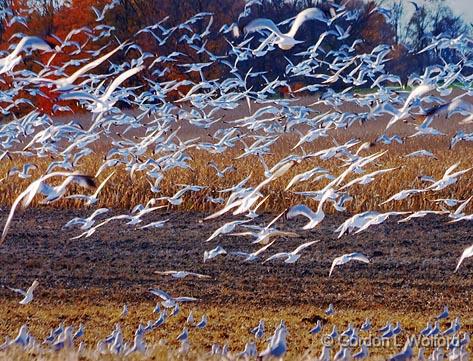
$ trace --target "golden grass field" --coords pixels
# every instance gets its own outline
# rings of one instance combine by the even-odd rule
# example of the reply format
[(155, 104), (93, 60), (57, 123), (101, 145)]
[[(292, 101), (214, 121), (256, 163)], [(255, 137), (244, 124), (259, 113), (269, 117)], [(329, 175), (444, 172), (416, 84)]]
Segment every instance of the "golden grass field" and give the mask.
[[(459, 169), (470, 167), (473, 163), (473, 146), (467, 142), (461, 142), (449, 150), (449, 137), (424, 137), (407, 138), (402, 145), (395, 144), (389, 145), (377, 144), (360, 154), (366, 155), (381, 151), (387, 151), (378, 161), (366, 168), (367, 172), (385, 168), (400, 167), (396, 170), (378, 177), (368, 185), (356, 185), (347, 190), (355, 199), (347, 204), (347, 210), (352, 213), (370, 210), (384, 211), (393, 210), (412, 211), (430, 209), (439, 210), (438, 206), (429, 201), (433, 198), (450, 198), (464, 199), (470, 196), (473, 183), (468, 172), (455, 184), (440, 192), (433, 194), (429, 192), (413, 196), (404, 201), (394, 202), (379, 206), (380, 203), (401, 190), (409, 188), (422, 188), (429, 184), (419, 182), (418, 176), (427, 175), (440, 179), (447, 168), (460, 161)], [(130, 170), (120, 165), (112, 169), (117, 172), (101, 192), (99, 206), (125, 209), (129, 209), (140, 203), (145, 204), (151, 197), (171, 196), (180, 189), (179, 183), (206, 186), (205, 190), (193, 193), (184, 197), (184, 202), (177, 209), (192, 211), (210, 211), (220, 207), (205, 200), (207, 196), (218, 197), (218, 190), (233, 186), (251, 174), (249, 185), (255, 186), (264, 179), (264, 169), (257, 156), (250, 156), (240, 159), (236, 159), (243, 151), (243, 144), (237, 142), (237, 146), (221, 154), (213, 155), (201, 150), (191, 149), (186, 153), (192, 158), (187, 162), (192, 169), (173, 169), (165, 173), (165, 177), (161, 183), (161, 193), (153, 194), (150, 190), (151, 179), (142, 172), (136, 171), (131, 178)], [(309, 199), (294, 194), (295, 191), (311, 191), (321, 189), (327, 184), (328, 180), (300, 183), (286, 192), (284, 189), (293, 176), (317, 166), (324, 167), (336, 177), (346, 168), (341, 160), (332, 159), (325, 161), (315, 158), (311, 158), (294, 167), (282, 177), (272, 182), (262, 192), (270, 196), (260, 209), (264, 211), (280, 211), (294, 204), (304, 202), (311, 206), (317, 205)], [(51, 158), (37, 158), (33, 160), (18, 157), (13, 154), (11, 160), (5, 157), (0, 164), (0, 174), (5, 176), (12, 167), (20, 167), (26, 162), (32, 162), (39, 167), (31, 172), (32, 177), (25, 180), (14, 177), (5, 177), (0, 184), (0, 204), (9, 206), (20, 192), (34, 179), (43, 174), (51, 161), (61, 159)], [(348, 131), (344, 130), (333, 131), (331, 135), (341, 144), (353, 138), (358, 138), (362, 142), (368, 141), (373, 142), (383, 129), (379, 124), (364, 124)], [(293, 135), (284, 135), (271, 147), (271, 154), (263, 156), (269, 168), (286, 156), (292, 154), (302, 154), (300, 149), (291, 149), (298, 139)], [(92, 176), (103, 162), (105, 143), (94, 144), (95, 153), (81, 160), (76, 169)], [(332, 141), (324, 138), (303, 146), (304, 152), (309, 153), (335, 146)], [(207, 166), (211, 160), (221, 169), (233, 164), (237, 171), (232, 173), (227, 173), (224, 178), (217, 177), (215, 170)], [(437, 159), (429, 158), (406, 158), (405, 155), (421, 149), (432, 151)], [(52, 205), (58, 207), (81, 207), (81, 202), (69, 200), (60, 200)], [(453, 137), (455, 126), (452, 120), (442, 126), (438, 128)], [(413, 134), (406, 131), (412, 127), (404, 125), (397, 128), (399, 134)], [(100, 175), (98, 183), (111, 173), (110, 169)], [(356, 176), (352, 174), (346, 179), (347, 183)], [(333, 212), (332, 207), (328, 207), (327, 212)], [(351, 152), (355, 152), (358, 146), (354, 146)]]
[[(131, 360), (158, 360), (191, 359), (204, 360), (219, 359), (209, 353), (212, 343), (228, 344), (233, 355), (242, 351), (246, 342), (253, 337), (249, 332), (251, 327), (256, 326), (260, 318), (264, 318), (268, 333), (277, 326), (283, 318), (289, 328), (287, 360), (310, 360), (319, 355), (323, 344), (321, 335), (310, 335), (308, 331), (315, 323), (316, 319), (323, 318), (327, 334), (335, 324), (340, 332), (347, 328), (349, 323), (358, 326), (367, 318), (373, 319), (374, 330), (370, 332), (360, 333), (360, 338), (379, 335), (376, 330), (394, 319), (400, 321), (403, 327), (403, 335), (379, 349), (372, 347), (369, 360), (383, 360), (387, 356), (398, 352), (405, 342), (406, 336), (419, 333), (430, 319), (423, 313), (412, 311), (399, 311), (382, 308), (366, 310), (339, 309), (333, 317), (326, 317), (323, 310), (311, 305), (280, 308), (263, 308), (251, 307), (242, 312), (242, 307), (229, 305), (222, 307), (200, 305), (196, 307), (183, 307), (182, 314), (170, 319), (163, 328), (154, 331), (145, 339), (152, 346), (146, 355), (133, 355)], [(119, 318), (120, 310), (115, 303), (103, 302), (96, 304), (68, 302), (58, 305), (37, 303), (20, 309), (12, 302), (2, 301), (0, 307), (2, 314), (7, 311), (9, 315), (8, 329), (12, 335), (16, 332), (15, 328), (26, 318), (34, 325), (31, 329), (32, 334), (46, 335), (50, 329), (57, 326), (59, 320), (74, 324), (87, 319), (87, 329), (86, 336), (83, 340), (88, 347), (95, 348), (95, 342), (111, 332), (116, 322), (120, 323), (126, 339), (132, 340), (134, 330), (139, 322), (146, 323), (154, 306), (151, 302), (129, 305), (130, 314), (125, 320)], [(107, 354), (99, 355), (86, 347), (81, 353), (64, 350), (60, 352), (32, 352), (28, 356), (40, 360), (119, 360), (123, 357)], [(179, 354), (179, 342), (174, 340), (181, 333), (188, 309), (193, 309), (196, 317), (206, 314), (211, 322), (204, 330), (191, 330), (189, 341), (192, 348), (188, 354)], [(14, 349), (0, 354), (0, 360), (23, 360), (27, 355)], [(473, 328), (473, 319), (471, 315), (462, 318), (462, 328), (471, 332)], [(266, 342), (262, 340), (257, 343), (259, 350), (264, 350)], [(0, 328), (5, 329), (5, 321), (1, 321)], [(434, 348), (426, 348), (426, 354), (430, 353)], [(339, 350), (337, 345), (334, 350)]]

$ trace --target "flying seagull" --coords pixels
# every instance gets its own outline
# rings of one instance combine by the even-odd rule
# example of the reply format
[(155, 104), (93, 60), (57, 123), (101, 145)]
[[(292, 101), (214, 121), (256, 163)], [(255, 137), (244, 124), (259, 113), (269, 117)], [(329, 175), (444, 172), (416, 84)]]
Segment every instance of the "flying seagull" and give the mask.
[(467, 258), (472, 257), (473, 255), (473, 245), (471, 245), (464, 250), (459, 260), (455, 269), (454, 273), (457, 272), (460, 266), (466, 257)]
[(154, 295), (155, 295), (159, 297), (164, 301), (162, 301), (162, 305), (166, 308), (172, 308), (176, 306), (176, 304), (184, 302), (189, 302), (198, 301), (198, 299), (197, 298), (189, 297), (178, 297), (174, 298), (166, 292), (159, 289), (150, 289), (149, 291)]
[(338, 266), (345, 264), (351, 261), (358, 261), (366, 263), (370, 263), (369, 259), (364, 255), (360, 253), (354, 252), (356, 253), (345, 254), (339, 257), (336, 257), (333, 261), (330, 269), (329, 276), (330, 277), (335, 267)]
[(202, 274), (192, 272), (182, 271), (177, 271), (171, 270), (169, 271), (157, 271), (153, 272), (156, 274), (163, 275), (169, 275), (174, 278), (178, 279), (182, 279), (188, 276), (193, 276), (200, 279), (206, 279), (211, 278), (210, 276)]
[(285, 34), (281, 32), (277, 26), (272, 20), (265, 18), (260, 18), (252, 20), (244, 29), (244, 33), (247, 34), (264, 29), (268, 29), (272, 33), (268, 39), (276, 38), (273, 42), (279, 46), (283, 50), (288, 50), (292, 48), (297, 44), (302, 43), (302, 41), (295, 40), (294, 38), (298, 30), (305, 21), (313, 19), (328, 23), (328, 20), (323, 11), (314, 7), (313, 8), (309, 8), (302, 11), (297, 15), (289, 32)]
[(28, 288), (26, 292), (24, 291), (25, 290), (8, 287), (11, 290), (20, 294), (25, 297), (18, 303), (25, 305), (29, 303), (33, 300), (33, 293), (39, 284), (38, 280), (34, 280), (31, 286)]
[[(48, 199), (52, 198), (56, 199), (65, 193), (65, 188), (69, 183), (73, 182), (87, 188), (96, 188), (94, 178), (86, 175), (76, 173), (64, 172), (54, 172), (43, 176), (31, 183), (14, 201), (9, 214), (0, 240), (0, 245), (5, 239), (12, 219), (16, 209), (20, 203), (25, 208), (30, 204), (37, 193), (42, 193), (46, 195)], [(48, 186), (44, 181), (53, 177), (66, 177), (66, 179), (61, 186), (53, 187)]]

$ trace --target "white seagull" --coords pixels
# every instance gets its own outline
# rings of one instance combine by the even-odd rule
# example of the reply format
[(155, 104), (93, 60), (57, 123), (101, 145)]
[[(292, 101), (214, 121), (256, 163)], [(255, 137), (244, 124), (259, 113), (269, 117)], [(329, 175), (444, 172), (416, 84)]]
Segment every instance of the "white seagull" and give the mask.
[(267, 258), (263, 263), (263, 264), (272, 260), (282, 258), (286, 258), (284, 262), (290, 264), (294, 263), (302, 256), (298, 253), (315, 243), (320, 242), (320, 240), (316, 240), (318, 241), (313, 241), (307, 242), (299, 246), (294, 250), (291, 252), (283, 252), (275, 254)]
[(471, 245), (464, 250), (459, 260), (455, 269), (454, 273), (457, 272), (460, 266), (466, 257), (467, 258), (472, 257), (473, 255), (473, 245)]
[(335, 267), (338, 266), (345, 264), (351, 261), (358, 261), (366, 263), (370, 263), (370, 260), (364, 255), (360, 253), (354, 252), (356, 253), (345, 254), (339, 257), (336, 257), (333, 261), (330, 269), (329, 276), (330, 277)]
[(204, 242), (208, 242), (222, 234), (227, 234), (234, 231), (234, 230), (238, 225), (246, 223), (252, 221), (250, 220), (236, 220), (238, 221), (234, 221), (226, 223), (212, 233), (212, 235)]
[(154, 295), (158, 296), (159, 297), (163, 300), (161, 304), (166, 308), (174, 308), (178, 303), (189, 302), (198, 301), (198, 299), (193, 297), (178, 297), (174, 298), (164, 291), (163, 291), (159, 289), (150, 289), (149, 291)]
[(97, 203), (99, 199), (98, 198), (99, 193), (100, 193), (110, 179), (115, 173), (115, 171), (114, 171), (102, 181), (102, 182), (97, 188), (94, 194), (90, 196), (86, 195), (78, 194), (71, 195), (64, 198), (69, 199), (74, 199), (86, 201), (85, 202), (86, 205), (92, 205)]
[[(21, 202), (23, 207), (25, 208), (30, 204), (37, 193), (44, 193), (49, 199), (53, 194), (57, 198), (59, 193), (65, 192), (65, 188), (69, 183), (74, 182), (84, 187), (91, 188), (95, 187), (95, 183), (93, 178), (89, 176), (76, 173), (64, 172), (55, 172), (45, 175), (34, 181), (15, 199), (12, 206), (6, 222), (4, 228), (0, 242), (1, 244), (5, 239), (12, 219), (16, 209)], [(45, 184), (44, 181), (53, 177), (66, 177), (66, 180), (56, 189)], [(61, 188), (61, 192), (57, 190)]]
[(225, 249), (219, 245), (213, 249), (209, 251), (204, 251), (204, 263), (208, 260), (209, 260), (216, 257), (220, 255), (226, 255), (227, 253)]
[(38, 37), (34, 36), (24, 36), (21, 40), (16, 46), (12, 53), (5, 57), (0, 59), (0, 74), (3, 74), (12, 70), (17, 65), (21, 62), (22, 59), (21, 52), (26, 49), (36, 50), (51, 51), (52, 49), (45, 41)]
[(33, 300), (33, 293), (39, 284), (38, 280), (34, 280), (31, 286), (28, 288), (26, 292), (24, 291), (25, 290), (8, 287), (11, 290), (20, 294), (25, 297), (18, 303), (25, 305), (29, 303)]
[(303, 226), (304, 231), (305, 230), (311, 229), (315, 227), (325, 218), (325, 214), (322, 209), (322, 207), (318, 207), (317, 212), (315, 212), (307, 206), (302, 204), (298, 204), (290, 208), (287, 213), (286, 216), (287, 219), (291, 219), (301, 215), (309, 219), (309, 222)]
[(329, 22), (323, 11), (314, 7), (313, 8), (309, 8), (302, 11), (297, 15), (289, 32), (285, 34), (283, 34), (272, 20), (265, 18), (260, 18), (252, 20), (244, 29), (244, 33), (247, 34), (263, 29), (267, 29), (272, 33), (265, 42), (271, 40), (283, 50), (288, 50), (292, 48), (297, 44), (302, 43), (302, 41), (295, 40), (294, 38), (298, 30), (305, 21), (313, 19), (325, 22)]
[(202, 274), (192, 272), (182, 271), (177, 271), (171, 270), (169, 271), (157, 271), (153, 272), (156, 274), (163, 275), (169, 275), (174, 278), (178, 279), (182, 279), (188, 276), (193, 276), (197, 278), (203, 279), (206, 278), (206, 279), (211, 278), (210, 276)]

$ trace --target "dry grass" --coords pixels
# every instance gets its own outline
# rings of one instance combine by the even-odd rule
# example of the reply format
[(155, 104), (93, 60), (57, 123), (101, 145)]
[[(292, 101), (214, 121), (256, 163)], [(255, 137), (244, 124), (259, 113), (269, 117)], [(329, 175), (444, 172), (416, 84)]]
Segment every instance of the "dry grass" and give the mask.
[[(471, 145), (467, 143), (460, 143), (452, 150), (448, 150), (448, 139), (436, 137), (409, 138), (404, 145), (377, 145), (360, 154), (365, 155), (383, 150), (389, 150), (376, 163), (369, 166), (367, 171), (399, 166), (398, 170), (379, 176), (369, 185), (357, 185), (347, 190), (355, 199), (347, 204), (348, 212), (400, 210), (440, 209), (430, 201), (436, 198), (450, 197), (464, 199), (472, 194), (473, 182), (468, 173), (455, 184), (440, 192), (428, 192), (413, 196), (404, 201), (395, 201), (379, 207), (381, 202), (402, 189), (427, 187), (418, 180), (418, 175), (430, 175), (438, 180), (449, 166), (460, 161), (459, 170), (473, 165), (473, 154)], [(233, 186), (251, 173), (250, 185), (256, 185), (264, 179), (264, 170), (257, 156), (234, 159), (243, 152), (236, 147), (216, 156), (193, 148), (187, 152), (193, 158), (187, 162), (193, 170), (176, 168), (166, 172), (164, 180), (160, 184), (161, 192), (157, 194), (152, 193), (145, 173), (137, 171), (132, 179), (124, 166), (115, 167), (116, 173), (101, 193), (99, 206), (118, 208), (130, 208), (139, 203), (145, 204), (151, 197), (170, 196), (180, 189), (179, 184), (190, 184), (207, 186), (206, 190), (187, 194), (178, 209), (193, 211), (211, 211), (221, 207), (206, 200), (207, 196), (218, 197), (217, 190)], [(305, 161), (291, 169), (287, 174), (273, 182), (263, 189), (263, 193), (270, 196), (260, 210), (267, 211), (279, 211), (293, 204), (302, 202), (315, 206), (309, 199), (294, 194), (293, 191), (312, 191), (320, 189), (327, 184), (327, 180), (300, 183), (288, 191), (283, 190), (293, 176), (317, 166), (325, 167), (334, 175), (340, 174), (346, 167), (341, 160), (333, 159), (326, 161), (316, 158)], [(47, 158), (23, 159), (14, 156), (13, 161), (5, 158), (0, 165), (0, 174), (7, 174), (12, 167), (21, 167), (24, 162), (34, 162), (38, 167), (29, 179), (23, 180), (15, 176), (4, 179), (0, 186), (0, 205), (6, 206), (11, 205), (16, 196), (32, 181), (44, 173), (51, 160)], [(266, 163), (271, 166), (287, 155), (296, 153), (301, 154), (300, 150), (290, 150), (297, 139), (292, 136), (283, 136), (272, 146), (271, 154), (265, 156)], [(77, 170), (93, 175), (102, 163), (103, 157), (99, 149), (95, 154), (81, 160)], [(214, 170), (206, 165), (213, 160), (221, 169), (231, 164), (237, 168), (236, 172), (226, 174), (224, 178), (217, 177)], [(430, 158), (405, 158), (404, 155), (420, 149), (428, 149), (436, 155), (437, 160)], [(306, 153), (334, 146), (331, 142), (324, 139), (304, 146)], [(80, 207), (82, 202), (68, 200), (62, 200), (53, 204), (57, 207)], [(372, 140), (376, 133), (369, 129), (364, 132), (365, 136), (360, 136), (361, 140)], [(335, 138), (340, 142), (350, 139), (345, 131)], [(105, 178), (111, 171), (107, 170), (100, 175), (99, 181)], [(327, 207), (328, 214), (333, 211), (333, 207)], [(353, 179), (356, 175), (351, 175), (346, 181)], [(83, 190), (74, 189), (77, 193)]]
[[(183, 359), (205, 360), (210, 358), (209, 351), (213, 343), (228, 344), (231, 352), (236, 353), (242, 350), (245, 343), (254, 339), (248, 330), (257, 325), (259, 318), (266, 321), (266, 335), (269, 336), (282, 319), (286, 322), (289, 331), (287, 360), (308, 359), (319, 354), (322, 347), (322, 335), (313, 336), (308, 332), (319, 317), (326, 320), (322, 333), (328, 334), (334, 325), (342, 332), (350, 323), (359, 327), (365, 318), (373, 319), (374, 330), (384, 326), (387, 322), (400, 321), (404, 331), (397, 341), (383, 348), (371, 348), (371, 359), (381, 359), (385, 356), (397, 352), (403, 345), (407, 336), (417, 334), (433, 316), (407, 310), (403, 312), (381, 308), (365, 310), (337, 309), (337, 313), (328, 320), (321, 309), (311, 305), (283, 308), (247, 308), (243, 313), (241, 305), (209, 306), (200, 304), (183, 306), (180, 313), (175, 317), (171, 317), (164, 326), (147, 334), (146, 341), (149, 347), (149, 353), (144, 357), (138, 355), (130, 359), (164, 360)], [(38, 303), (19, 308), (11, 301), (2, 300), (0, 304), (0, 314), (10, 314), (8, 323), (3, 318), (0, 324), (0, 333), (15, 336), (17, 330), (22, 323), (27, 322), (33, 335), (41, 340), (49, 333), (50, 329), (63, 322), (77, 326), (81, 322), (85, 324), (86, 330), (83, 340), (87, 347), (85, 353), (38, 351), (27, 355), (23, 352), (14, 349), (5, 353), (0, 353), (0, 360), (21, 360), (27, 359), (48, 360), (122, 360), (122, 357), (107, 355), (97, 355), (93, 350), (97, 341), (110, 334), (116, 322), (120, 322), (126, 340), (132, 342), (134, 330), (139, 322), (144, 323), (157, 317), (151, 311), (154, 305), (149, 302), (129, 304), (129, 316), (125, 319), (119, 320), (121, 305), (110, 303), (105, 301), (98, 304), (84, 302)], [(190, 353), (185, 356), (178, 354), (179, 344), (176, 338), (184, 326), (187, 315), (191, 309), (198, 320), (205, 313), (209, 318), (209, 324), (205, 329), (199, 330), (189, 327), (190, 331), (189, 341), (192, 347)], [(470, 314), (462, 318), (462, 329), (471, 331), (473, 327), (473, 319)], [(258, 342), (258, 351), (263, 350), (266, 344), (264, 340)], [(368, 333), (360, 333), (360, 337), (369, 337)], [(433, 349), (427, 349), (426, 354), (430, 353)], [(376, 331), (372, 332), (372, 336), (377, 335)]]

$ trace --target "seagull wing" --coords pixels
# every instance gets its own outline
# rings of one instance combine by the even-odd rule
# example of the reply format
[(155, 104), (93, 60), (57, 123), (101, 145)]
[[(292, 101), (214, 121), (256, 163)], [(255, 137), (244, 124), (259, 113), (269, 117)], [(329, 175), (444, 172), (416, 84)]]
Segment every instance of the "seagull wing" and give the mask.
[(272, 260), (283, 258), (287, 258), (289, 255), (290, 254), (286, 252), (282, 252), (273, 255), (269, 257), (261, 263), (263, 264)]
[(76, 199), (84, 201), (88, 201), (92, 199), (92, 197), (86, 195), (78, 194), (73, 194), (75, 195), (71, 195), (64, 197), (67, 199)]
[(459, 260), (455, 269), (454, 273), (457, 272), (464, 259), (473, 256), (473, 245), (471, 245), (471, 246), (465, 249), (462, 254)]
[(299, 204), (290, 208), (286, 215), (286, 218), (291, 219), (301, 215), (311, 220), (313, 217), (314, 219), (315, 214), (309, 207), (303, 204)]
[(159, 289), (151, 289), (148, 291), (155, 295), (159, 297), (165, 301), (168, 300), (172, 300), (172, 297), (167, 293)]
[(87, 188), (94, 188), (96, 187), (96, 183), (94, 177), (86, 175), (76, 174), (70, 176), (72, 177), (71, 182), (72, 182), (76, 183), (82, 187)]
[(254, 236), (255, 234), (254, 232), (246, 231), (248, 232), (243, 232), (231, 233), (228, 235), (233, 236)]
[(38, 179), (29, 185), (27, 189), (25, 191), (25, 198), (23, 198), (22, 203), (22, 207), (28, 207), (29, 205), (32, 201), (37, 193), (41, 193), (46, 196), (50, 194), (53, 190), (53, 188), (46, 184), (40, 179)]
[(188, 272), (189, 275), (194, 276), (198, 278), (211, 278), (211, 276), (198, 273), (192, 272)]
[(204, 241), (204, 242), (208, 242), (210, 241), (222, 233), (222, 230), (228, 225), (226, 224), (222, 226), (213, 232), (211, 236)]
[(471, 196), (466, 200), (455, 210), (454, 214), (457, 215), (462, 213), (465, 208), (471, 200), (473, 197), (473, 196)]
[(366, 263), (370, 263), (370, 259), (369, 261), (368, 257), (363, 254), (359, 253), (352, 253), (349, 258), (350, 260), (354, 260), (359, 261)]
[(293, 38), (296, 34), (298, 30), (303, 23), (308, 20), (315, 19), (325, 22), (328, 21), (328, 20), (322, 10), (319, 9), (314, 7), (313, 8), (309, 8), (302, 11), (297, 15), (293, 24), (288, 34), (287, 35)]
[(454, 164), (448, 168), (445, 172), (443, 178), (444, 176), (444, 178), (452, 173), (460, 164), (460, 162), (458, 162)]
[(155, 274), (164, 275), (172, 275), (178, 272), (176, 271), (171, 270), (169, 271), (154, 271)]
[(352, 186), (358, 183), (363, 181), (367, 178), (371, 177), (371, 175), (369, 174), (359, 177), (354, 179), (344, 185), (345, 186), (340, 187), (340, 190), (343, 190)]
[(12, 219), (14, 215), (16, 209), (21, 201), (27, 196), (32, 199), (36, 193), (38, 187), (37, 187), (40, 182), (36, 181), (35, 181), (24, 191), (16, 198), (11, 208), (6, 222), (3, 230), (1, 239), (0, 240), (0, 244), (3, 243), (6, 237)]
[(13, 288), (7, 286), (7, 288), (14, 292), (21, 294), (22, 296), (26, 296), (27, 292), (25, 292), (25, 291), (21, 289)]
[(296, 254), (308, 247), (315, 243), (317, 243), (321, 241), (319, 240), (315, 240), (317, 241), (313, 241), (307, 242), (297, 247), (297, 248), (291, 253)]
[(329, 274), (329, 278), (335, 266), (341, 265), (353, 260), (361, 261), (362, 262), (366, 263), (370, 263), (369, 259), (364, 255), (360, 253), (352, 253), (350, 254), (346, 254), (336, 258), (333, 260), (331, 268)]
[(24, 49), (26, 48), (30, 48), (36, 50), (50, 51), (52, 49), (45, 41), (38, 37), (34, 36), (26, 36), (20, 41), (15, 49), (12, 53), (11, 55), (16, 56)]
[(230, 256), (231, 255), (242, 257), (246, 257), (251, 256), (251, 254), (247, 252), (239, 251), (233, 251), (235, 252), (230, 252)]
[(204, 219), (204, 220), (208, 220), (216, 218), (224, 214), (233, 208), (237, 207), (241, 205), (243, 200), (241, 199), (239, 199), (225, 206), (225, 207), (218, 211), (205, 218)]
[(343, 256), (339, 256), (341, 257), (337, 257), (333, 260), (329, 273), (329, 277), (330, 277), (335, 267), (341, 264), (343, 264), (342, 259), (343, 261)]
[(265, 46), (267, 46), (273, 42), (277, 36), (275, 33), (271, 33), (267, 38), (262, 41), (260, 45), (252, 52), (257, 53), (261, 51), (267, 47)]
[(366, 174), (362, 176), (352, 180), (342, 187), (339, 189), (342, 190), (348, 188), (357, 183), (364, 181), (368, 178), (373, 178), (377, 175), (386, 173), (393, 170), (397, 169), (400, 167), (396, 167), (394, 168), (390, 168), (378, 170), (368, 174)]
[(117, 47), (113, 50), (99, 58), (87, 64), (75, 72), (69, 77), (67, 78), (68, 82), (72, 84), (78, 78), (83, 74), (87, 73), (88, 72), (96, 67), (106, 60), (123, 47), (128, 43), (124, 42)]
[(39, 284), (40, 283), (36, 280), (34, 280), (31, 286), (28, 288), (27, 293), (31, 293), (36, 289)]
[(247, 34), (264, 29), (266, 29), (270, 31), (280, 37), (284, 36), (283, 35), (276, 25), (272, 20), (265, 18), (257, 18), (259, 19), (255, 19), (248, 24), (244, 29), (244, 33)]
[(139, 67), (132, 68), (124, 72), (113, 81), (107, 89), (105, 93), (102, 97), (101, 100), (106, 101), (111, 95), (115, 90), (119, 86), (126, 80), (132, 76), (138, 73), (145, 68), (143, 67), (145, 66), (137, 66)]
[[(282, 165), (278, 165), (277, 168), (276, 167), (276, 166), (271, 169), (272, 173), (272, 176), (267, 179), (268, 181), (272, 181), (282, 176), (288, 172), (293, 166), (297, 164), (297, 161), (293, 160), (287, 162)], [(275, 171), (274, 168), (276, 168), (276, 169)]]
[(285, 210), (279, 214), (272, 220), (270, 222), (265, 228), (265, 229), (269, 229), (278, 219), (286, 213), (286, 210)]
[(399, 169), (401, 167), (391, 167), (393, 168), (388, 168), (375, 171), (369, 174), (369, 176), (373, 177), (377, 175), (382, 174), (395, 170)]
[(88, 100), (94, 102), (101, 102), (100, 100), (96, 98), (97, 97), (84, 91), (74, 91), (76, 92), (71, 92), (63, 93), (57, 98), (60, 100)]
[(198, 301), (198, 299), (193, 297), (178, 297), (174, 299), (177, 302), (189, 302)]
[(458, 176), (462, 175), (467, 172), (471, 170), (473, 168), (469, 168), (459, 171), (456, 172), (452, 174), (449, 174), (449, 177), (453, 178), (457, 178)]
[(108, 176), (104, 179), (97, 189), (94, 195), (95, 198), (97, 198), (98, 194), (99, 194), (106, 184), (115, 173), (115, 171)]
[(269, 248), (276, 240), (274, 240), (272, 241), (266, 245), (264, 245), (264, 246), (260, 248), (251, 255), (255, 257), (256, 257), (260, 255), (263, 252)]

